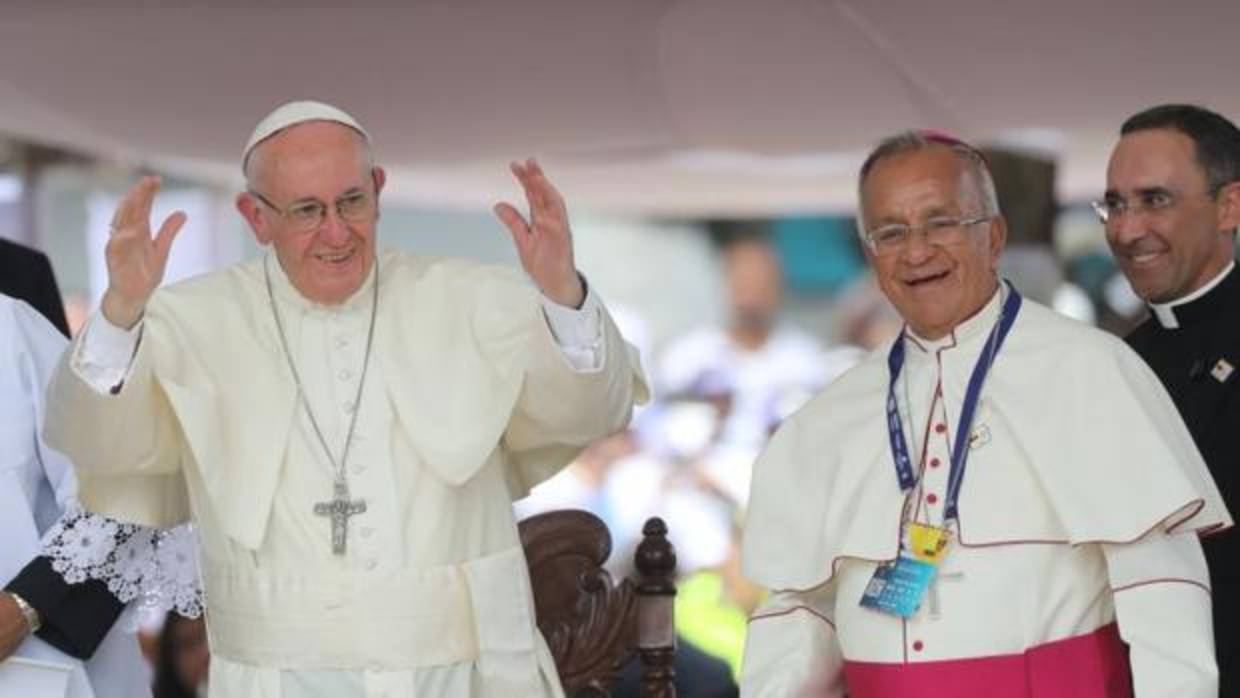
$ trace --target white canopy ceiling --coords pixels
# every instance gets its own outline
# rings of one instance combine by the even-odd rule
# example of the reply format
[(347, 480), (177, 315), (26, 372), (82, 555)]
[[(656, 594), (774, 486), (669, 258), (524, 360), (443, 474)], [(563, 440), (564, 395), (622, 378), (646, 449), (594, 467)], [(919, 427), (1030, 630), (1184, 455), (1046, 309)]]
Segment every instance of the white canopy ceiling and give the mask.
[(277, 103), (306, 96), (334, 102), (355, 114), (373, 134), (396, 197), (438, 206), (479, 205), (512, 193), (504, 162), (528, 154), (540, 156), (577, 208), (674, 215), (744, 215), (851, 207), (855, 168), (868, 145), (893, 131), (914, 126), (944, 127), (974, 140), (1020, 142), (1059, 151), (1062, 196), (1092, 196), (1101, 189), (1106, 156), (1124, 116), (1163, 101), (1195, 101), (1240, 118), (1240, 94), (1234, 72), (1240, 1), (1102, 1), (891, 0), (452, 0), (327, 2), (190, 0), (88, 2), (9, 0), (0, 7), (0, 132), (230, 184), (237, 182), (237, 153), (256, 121)]

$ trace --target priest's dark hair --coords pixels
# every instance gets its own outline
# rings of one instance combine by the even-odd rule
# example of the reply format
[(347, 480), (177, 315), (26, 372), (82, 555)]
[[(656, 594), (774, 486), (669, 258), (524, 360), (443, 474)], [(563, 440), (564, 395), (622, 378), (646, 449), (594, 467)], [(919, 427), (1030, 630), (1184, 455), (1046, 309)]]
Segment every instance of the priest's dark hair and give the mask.
[(1194, 142), (1197, 160), (1203, 169), (1212, 195), (1216, 195), (1230, 183), (1240, 181), (1240, 131), (1235, 124), (1219, 114), (1199, 106), (1187, 104), (1166, 104), (1147, 109), (1127, 119), (1120, 128), (1121, 136), (1144, 130), (1167, 129), (1182, 133)]

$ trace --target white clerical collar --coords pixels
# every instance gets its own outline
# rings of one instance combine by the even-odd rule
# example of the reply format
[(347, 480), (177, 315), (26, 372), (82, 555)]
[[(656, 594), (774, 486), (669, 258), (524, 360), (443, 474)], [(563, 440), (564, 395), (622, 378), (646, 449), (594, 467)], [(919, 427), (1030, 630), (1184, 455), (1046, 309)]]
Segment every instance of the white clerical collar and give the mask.
[(1152, 313), (1162, 327), (1166, 329), (1179, 329), (1180, 324), (1175, 312), (1175, 308), (1192, 302), (1207, 294), (1226, 278), (1236, 265), (1234, 258), (1221, 272), (1208, 283), (1188, 295), (1176, 300), (1160, 304), (1150, 303), (1149, 307)]
[(906, 326), (905, 335), (913, 346), (928, 353), (955, 347), (976, 336), (984, 336), (992, 329), (1000, 314), (1004, 292), (1004, 286), (1002, 281), (988, 302), (974, 314), (959, 324), (944, 336), (934, 340), (927, 339), (920, 336), (910, 327)]
[(379, 259), (382, 255), (377, 251), (369, 274), (361, 286), (343, 302), (337, 305), (324, 305), (307, 299), (291, 282), (273, 250), (267, 252), (264, 263), (270, 271), (274, 291), (277, 297), (299, 309), (325, 311), (351, 311), (359, 308), (369, 310), (371, 305), (370, 288), (374, 281)]

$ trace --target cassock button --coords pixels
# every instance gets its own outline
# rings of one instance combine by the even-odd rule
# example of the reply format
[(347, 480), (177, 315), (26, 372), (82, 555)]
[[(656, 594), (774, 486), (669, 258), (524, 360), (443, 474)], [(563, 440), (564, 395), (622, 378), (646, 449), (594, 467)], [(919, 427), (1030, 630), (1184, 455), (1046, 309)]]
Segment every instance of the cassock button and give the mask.
[(941, 464), (940, 458), (931, 458), (929, 464), (931, 468), (938, 468)]
[(939, 423), (935, 425), (934, 429), (936, 433), (944, 433), (947, 429), (946, 425), (942, 423)]
[(931, 493), (926, 496), (926, 500), (929, 504), (933, 505), (933, 504), (937, 503), (938, 499), (936, 494)]
[(912, 647), (914, 651), (919, 652), (923, 650), (924, 646), (923, 642), (919, 640), (913, 641)]
[(351, 378), (353, 374), (350, 370), (346, 369), (342, 369), (338, 374), (339, 380), (347, 380)]

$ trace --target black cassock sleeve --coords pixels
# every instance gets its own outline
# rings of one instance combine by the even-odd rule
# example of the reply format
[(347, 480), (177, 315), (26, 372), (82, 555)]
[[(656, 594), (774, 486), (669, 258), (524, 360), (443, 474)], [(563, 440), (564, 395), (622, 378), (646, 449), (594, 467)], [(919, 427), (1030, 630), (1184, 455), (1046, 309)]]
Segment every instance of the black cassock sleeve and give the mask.
[(38, 611), (43, 625), (36, 636), (66, 653), (80, 659), (89, 659), (124, 609), (124, 604), (111, 593), (104, 582), (92, 579), (81, 583), (69, 584), (52, 567), (49, 558), (40, 556), (35, 558), (12, 580), (6, 585), (5, 590), (19, 595)]

